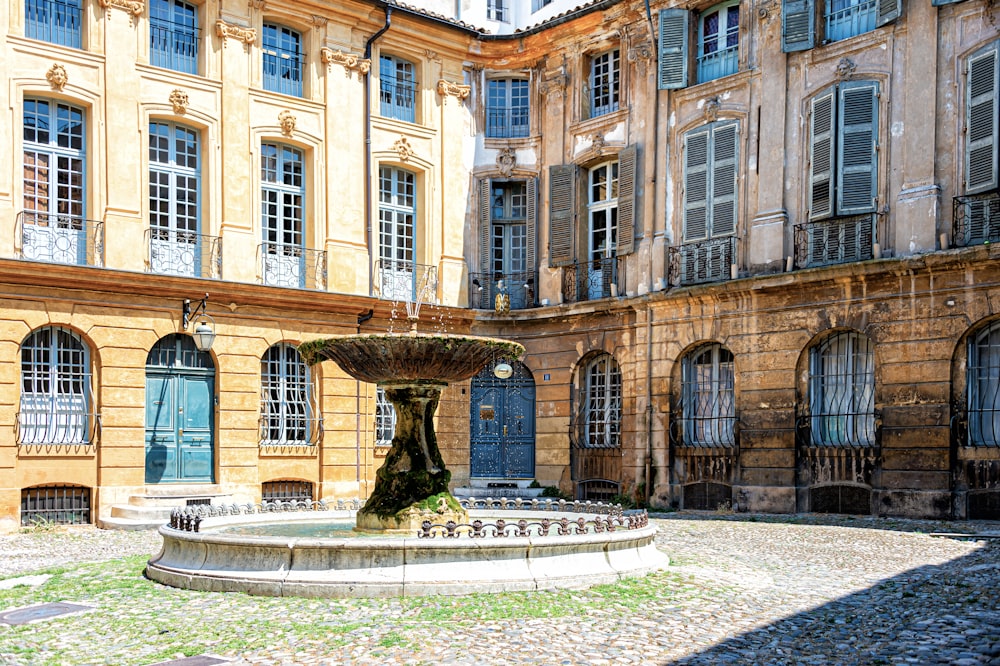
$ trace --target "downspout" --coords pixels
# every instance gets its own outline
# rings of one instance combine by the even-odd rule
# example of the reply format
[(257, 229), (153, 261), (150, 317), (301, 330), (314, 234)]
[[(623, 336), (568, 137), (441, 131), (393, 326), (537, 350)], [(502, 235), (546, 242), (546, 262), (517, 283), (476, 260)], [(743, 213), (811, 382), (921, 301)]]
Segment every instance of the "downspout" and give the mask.
[[(356, 380), (356, 482), (360, 491), (361, 479), (361, 406), (360, 394), (361, 384), (360, 380)], [(373, 318), (375, 310), (371, 309), (366, 313), (358, 315), (357, 324), (357, 334), (360, 335), (361, 331), (361, 325), (365, 322)], [(365, 495), (367, 496), (367, 487)]]
[[(365, 150), (364, 171), (365, 231), (369, 263), (369, 294), (372, 295), (374, 270), (374, 251), (372, 239), (371, 171), (372, 162), (371, 145), (371, 86), (372, 68), (371, 65), (365, 74), (363, 99), (364, 103)], [(363, 58), (370, 61), (373, 43), (391, 28), (392, 7), (387, 5), (385, 9), (385, 24), (367, 40)]]
[[(652, 324), (653, 312), (650, 299), (647, 303), (646, 317), (647, 321), (646, 332), (647, 345), (646, 356), (646, 388), (647, 405), (646, 412), (646, 434), (647, 446), (644, 475), (645, 474), (644, 504), (647, 508), (652, 493), (653, 471), (652, 461), (653, 451), (653, 421), (654, 411), (652, 403), (652, 359), (653, 345), (652, 340), (653, 328)], [(655, 233), (653, 229), (656, 218), (656, 196), (658, 156), (653, 154), (651, 180), (653, 215), (644, 232), (648, 245), (648, 267), (649, 291), (652, 292), (655, 281), (653, 277)], [(653, 125), (654, 145), (659, 145), (657, 138), (659, 131), (659, 90), (657, 73), (655, 77), (656, 83), (654, 90), (654, 120)], [(654, 53), (658, 60), (657, 37), (652, 17), (649, 0), (645, 0), (645, 7)]]

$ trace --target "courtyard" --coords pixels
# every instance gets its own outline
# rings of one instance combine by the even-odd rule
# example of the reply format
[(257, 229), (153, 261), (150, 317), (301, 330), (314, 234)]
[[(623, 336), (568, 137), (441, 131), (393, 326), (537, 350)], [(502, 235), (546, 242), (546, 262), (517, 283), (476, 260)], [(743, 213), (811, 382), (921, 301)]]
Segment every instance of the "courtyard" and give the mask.
[[(993, 522), (945, 522), (844, 516), (736, 514), (723, 512), (654, 514), (658, 546), (671, 557), (671, 566), (658, 573), (588, 590), (406, 599), (324, 600), (194, 592), (160, 586), (141, 576), (147, 558), (158, 550), (160, 538), (155, 532), (102, 531), (91, 528), (40, 528), (0, 537), (0, 623), (10, 610), (52, 602), (74, 604), (81, 611), (24, 624), (0, 625), (0, 663), (15, 665), (58, 664), (288, 664), (1000, 664), (1000, 524)], [(933, 536), (941, 533), (995, 535), (979, 539)]]

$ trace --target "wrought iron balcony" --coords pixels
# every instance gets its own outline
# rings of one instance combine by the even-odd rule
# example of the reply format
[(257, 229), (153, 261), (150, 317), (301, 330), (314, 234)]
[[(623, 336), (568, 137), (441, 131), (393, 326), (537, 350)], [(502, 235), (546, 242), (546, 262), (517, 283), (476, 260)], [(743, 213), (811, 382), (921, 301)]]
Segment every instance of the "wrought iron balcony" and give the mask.
[(580, 302), (610, 297), (617, 294), (624, 281), (625, 276), (624, 261), (616, 257), (605, 257), (584, 262), (577, 263), (563, 269), (562, 294), (564, 302)]
[(672, 286), (690, 285), (728, 280), (732, 277), (732, 266), (737, 263), (737, 250), (738, 238), (734, 236), (726, 237), (669, 247), (667, 249), (668, 283)]
[(39, 445), (49, 446), (62, 445), (70, 445), (89, 446), (98, 441), (101, 429), (101, 414), (81, 411), (71, 406), (66, 408), (57, 408), (54, 403), (50, 403), (37, 410), (32, 409), (19, 411), (15, 415), (15, 435), (17, 444), (22, 446)]
[(266, 285), (317, 290), (326, 289), (327, 273), (327, 252), (320, 250), (310, 250), (300, 246), (277, 243), (261, 243), (258, 248), (261, 282)]
[(531, 308), (536, 306), (537, 298), (537, 273), (533, 271), (528, 272), (486, 273), (470, 273), (469, 297), (470, 307), (476, 309), (494, 309), (496, 296), (499, 292), (498, 282), (503, 279), (504, 287), (510, 299), (510, 309), (515, 310)]
[(147, 254), (148, 258), (147, 271), (153, 273), (222, 279), (222, 237), (204, 235), (186, 231), (153, 228), (146, 231)]
[(491, 138), (521, 138), (529, 136), (529, 110), (527, 106), (511, 107), (490, 107), (486, 109), (486, 137)]
[(990, 192), (972, 195), (953, 197), (953, 222), (952, 241), (953, 245), (962, 247), (1000, 241), (1000, 190), (995, 190)]
[(437, 294), (438, 278), (436, 266), (422, 265), (406, 260), (381, 259), (376, 262), (373, 287), (375, 295), (381, 299), (402, 302), (433, 302)]
[(200, 41), (201, 30), (193, 26), (164, 19), (151, 17), (149, 22), (150, 38), (150, 55), (151, 63), (156, 66), (191, 74), (197, 74), (197, 67), (198, 45)]
[(877, 214), (866, 214), (855, 216), (838, 218), (807, 223), (795, 226), (794, 234), (795, 254), (795, 265), (800, 268), (839, 264), (868, 260), (874, 257), (874, 242), (876, 235)]
[(17, 229), (16, 234), (19, 241), (18, 256), (26, 260), (85, 266), (104, 266), (104, 222), (97, 220), (89, 220), (79, 217), (31, 211), (23, 211), (18, 214), (16, 223)]
[(393, 77), (384, 73), (380, 77), (380, 115), (387, 117), (409, 122), (415, 122), (416, 91), (416, 82), (410, 79)]

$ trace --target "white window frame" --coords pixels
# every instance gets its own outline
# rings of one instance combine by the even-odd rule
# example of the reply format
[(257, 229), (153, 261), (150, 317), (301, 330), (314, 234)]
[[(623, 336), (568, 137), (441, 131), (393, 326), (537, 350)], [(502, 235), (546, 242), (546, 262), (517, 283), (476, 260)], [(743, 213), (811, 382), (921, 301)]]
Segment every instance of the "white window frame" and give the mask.
[(596, 54), (590, 58), (590, 70), (588, 80), (590, 88), (590, 117), (594, 118), (618, 111), (620, 103), (621, 81), (621, 68), (620, 49), (614, 48), (602, 53)]
[(621, 448), (622, 389), (622, 379), (620, 369), (614, 358), (608, 354), (600, 354), (589, 362), (583, 369), (583, 421), (585, 429), (583, 443), (583, 448)]
[(375, 445), (381, 447), (390, 447), (395, 434), (396, 420), (396, 415), (394, 405), (389, 401), (384, 388), (377, 386), (375, 401), (375, 419), (374, 423), (375, 441)]
[(280, 343), (270, 347), (261, 358), (261, 446), (295, 445), (300, 446), (312, 444), (313, 438), (314, 391), (310, 372), (295, 346), (285, 343)]
[(21, 344), (21, 390), (18, 419), (18, 444), (23, 445), (92, 445), (91, 435), (92, 429), (90, 408), (93, 403), (90, 347), (76, 334), (62, 327), (50, 326), (33, 331)]
[(197, 130), (170, 122), (151, 121), (149, 128), (149, 213), (150, 235), (150, 270), (155, 273), (170, 273), (198, 277), (201, 264), (199, 254), (201, 249), (200, 236), (201, 203), (200, 138)]

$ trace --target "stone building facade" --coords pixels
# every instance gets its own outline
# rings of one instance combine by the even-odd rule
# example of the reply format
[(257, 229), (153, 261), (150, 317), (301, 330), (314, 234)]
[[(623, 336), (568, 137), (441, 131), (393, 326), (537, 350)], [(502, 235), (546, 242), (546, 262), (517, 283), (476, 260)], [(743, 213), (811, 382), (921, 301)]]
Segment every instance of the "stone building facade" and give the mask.
[[(23, 0), (0, 13), (6, 166), (0, 170), (0, 322), (0, 515), (7, 525), (61, 513), (101, 523), (116, 505), (160, 495), (242, 501), (278, 496), (365, 497), (392, 425), (377, 388), (352, 381), (331, 363), (307, 369), (294, 346), (324, 335), (399, 328), (418, 300), (422, 328), (516, 338), (528, 350), (506, 381), (485, 373), (445, 392), (438, 416), (438, 434), (456, 486), (553, 485), (580, 498), (637, 500), (655, 506), (785, 512), (818, 511), (963, 518), (1000, 516), (1000, 296), (998, 158), (999, 10), (986, 0), (867, 2), (590, 2), (512, 34), (487, 34), (464, 22), (390, 2)], [(198, 351), (189, 333), (205, 320), (217, 334), (209, 352)], [(511, 310), (493, 310), (499, 293)]]

